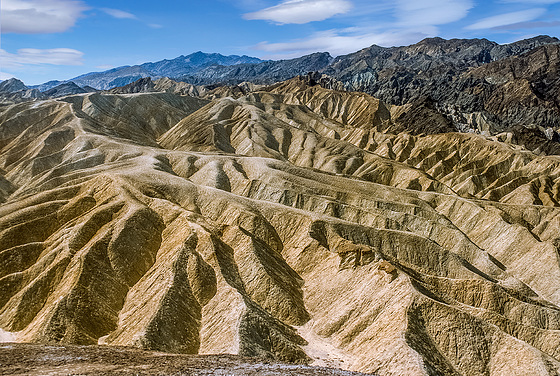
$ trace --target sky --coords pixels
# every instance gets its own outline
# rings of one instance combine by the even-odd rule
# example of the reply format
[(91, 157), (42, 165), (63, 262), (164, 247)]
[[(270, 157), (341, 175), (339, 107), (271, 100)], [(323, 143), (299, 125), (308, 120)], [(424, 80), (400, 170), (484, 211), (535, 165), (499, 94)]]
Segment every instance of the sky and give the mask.
[(458, 38), (485, 38), (503, 44), (542, 34), (560, 37), (560, 0), (157, 0), (1, 0), (0, 80), (16, 77), (31, 86), (52, 80), (66, 80), (88, 72), (102, 71), (115, 67), (173, 58), (198, 51), (253, 56), (265, 59), (287, 59), (315, 52), (329, 52), (334, 56), (350, 53), (372, 45), (396, 46), (413, 44), (427, 37)]

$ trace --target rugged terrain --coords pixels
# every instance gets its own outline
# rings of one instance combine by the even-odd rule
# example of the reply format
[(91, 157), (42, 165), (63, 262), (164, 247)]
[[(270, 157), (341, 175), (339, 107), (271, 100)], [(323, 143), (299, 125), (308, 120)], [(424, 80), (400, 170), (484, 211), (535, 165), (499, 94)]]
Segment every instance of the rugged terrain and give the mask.
[(0, 327), (19, 342), (124, 346), (169, 353), (204, 354), (236, 354), (299, 363), (309, 363), (381, 375), (557, 375), (560, 371), (560, 204), (560, 157), (538, 155), (515, 142), (512, 131), (492, 136), (448, 132), (451, 126), (433, 104), (392, 106), (364, 93), (331, 90), (300, 77), (268, 87), (250, 87), (234, 92), (220, 88), (202, 97), (176, 94), (172, 81), (157, 82), (170, 92), (130, 93), (86, 93), (4, 106), (0, 110)]
[(560, 41), (555, 37), (540, 36), (503, 45), (483, 39), (453, 39), (429, 38), (412, 45), (386, 48), (374, 45), (354, 53), (334, 58), (324, 51), (289, 60), (265, 61), (245, 56), (227, 56), (199, 52), (169, 60), (116, 68), (103, 72), (92, 72), (67, 81), (52, 81), (38, 86), (28, 87), (18, 80), (8, 80), (0, 83), (0, 102), (6, 104), (104, 90), (117, 94), (145, 92), (169, 92), (212, 99), (223, 96), (227, 91), (235, 97), (243, 96), (259, 85), (269, 85), (301, 75), (308, 75), (322, 86), (329, 89), (364, 92), (394, 106), (407, 106), (414, 109), (401, 118), (401, 123), (411, 124), (410, 118), (422, 119), (423, 125), (414, 122), (413, 133), (433, 133), (453, 131), (470, 132), (496, 136), (504, 132), (510, 133), (513, 142), (539, 154), (560, 154), (558, 127), (560, 120), (559, 94)]

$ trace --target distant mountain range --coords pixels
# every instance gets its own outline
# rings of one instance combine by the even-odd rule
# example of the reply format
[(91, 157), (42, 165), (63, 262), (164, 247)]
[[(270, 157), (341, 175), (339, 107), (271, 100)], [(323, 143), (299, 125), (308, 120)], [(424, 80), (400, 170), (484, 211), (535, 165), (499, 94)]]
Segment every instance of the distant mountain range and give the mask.
[(228, 84), (238, 84), (245, 81), (260, 84), (270, 84), (316, 71), (326, 74), (342, 82), (347, 90), (363, 91), (389, 103), (403, 104), (430, 91), (433, 86), (439, 86), (446, 83), (450, 77), (474, 67), (524, 53), (543, 45), (560, 43), (556, 37), (541, 36), (503, 45), (484, 39), (455, 39), (429, 38), (409, 46), (387, 48), (374, 45), (354, 53), (333, 58), (328, 52), (319, 52), (291, 60), (265, 61), (254, 57), (198, 52), (173, 59), (115, 68), (102, 72), (91, 72), (66, 81), (50, 81), (43, 84), (29, 87), (44, 92), (71, 81), (82, 88), (86, 86), (99, 90), (106, 90), (130, 84), (141, 78), (149, 77), (155, 79), (166, 77), (179, 81), (197, 85)]
[(82, 75), (66, 81), (52, 81), (32, 87), (42, 91), (46, 91), (66, 82), (71, 81), (81, 87), (88, 86), (100, 90), (105, 90), (129, 84), (141, 78), (148, 77), (156, 78), (167, 77), (178, 77), (188, 75), (194, 75), (199, 71), (205, 68), (216, 65), (225, 66), (245, 64), (257, 64), (263, 62), (261, 59), (247, 56), (239, 56), (235, 55), (227, 56), (215, 53), (204, 53), (199, 51), (186, 56), (180, 56), (174, 59), (168, 60), (167, 59), (156, 62), (150, 62), (139, 65), (118, 67), (102, 72), (93, 72)]
[[(0, 97), (13, 102), (120, 88), (114, 93), (157, 91), (168, 91), (195, 96), (207, 93), (219, 86), (247, 83), (269, 85), (312, 72), (314, 79), (324, 87), (339, 90), (366, 92), (390, 105), (399, 106), (413, 104), (415, 108), (438, 113), (444, 124), (452, 124), (455, 130), (485, 132), (495, 134), (520, 126), (540, 127), (541, 136), (547, 128), (557, 128), (560, 118), (558, 111), (560, 84), (556, 74), (560, 68), (560, 39), (548, 36), (540, 36), (503, 45), (484, 39), (456, 39), (428, 38), (409, 46), (387, 48), (374, 45), (354, 53), (334, 58), (328, 53), (320, 52), (289, 60), (265, 61), (252, 57), (198, 52), (170, 60), (116, 68), (103, 72), (89, 73), (64, 82), (53, 81), (37, 86), (27, 87), (19, 80), (9, 80), (0, 84)], [(560, 152), (556, 147), (545, 152), (556, 154)], [(248, 92), (245, 88), (235, 89), (240, 93)]]

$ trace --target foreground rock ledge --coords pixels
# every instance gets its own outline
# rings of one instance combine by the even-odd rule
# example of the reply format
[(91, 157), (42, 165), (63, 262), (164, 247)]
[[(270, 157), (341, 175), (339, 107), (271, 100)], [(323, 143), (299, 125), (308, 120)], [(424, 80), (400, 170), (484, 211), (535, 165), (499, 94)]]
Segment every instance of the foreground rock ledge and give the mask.
[(0, 375), (27, 375), (31, 376), (40, 375), (60, 376), (73, 375), (164, 375), (168, 376), (181, 375), (216, 375), (247, 376), (258, 375), (271, 376), (282, 375), (305, 376), (358, 376), (366, 374), (321, 367), (314, 367), (303, 365), (273, 362), (256, 358), (245, 357), (233, 355), (183, 355), (159, 353), (139, 350), (134, 348), (101, 346), (67, 346), (6, 343), (0, 345)]

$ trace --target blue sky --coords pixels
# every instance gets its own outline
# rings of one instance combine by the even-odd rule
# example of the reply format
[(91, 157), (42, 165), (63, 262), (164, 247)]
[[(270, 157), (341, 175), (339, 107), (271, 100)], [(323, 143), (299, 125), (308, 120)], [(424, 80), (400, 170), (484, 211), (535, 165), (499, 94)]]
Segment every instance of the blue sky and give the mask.
[(502, 44), (541, 34), (560, 37), (560, 0), (276, 0), (10, 0), (1, 0), (0, 79), (16, 77), (31, 85), (53, 80), (65, 80), (84, 73), (186, 55), (197, 51), (256, 56), (267, 59), (292, 58), (319, 51), (328, 51), (334, 56), (349, 53), (374, 44), (385, 46), (413, 44), (426, 37), (439, 36), (445, 38), (486, 38)]

